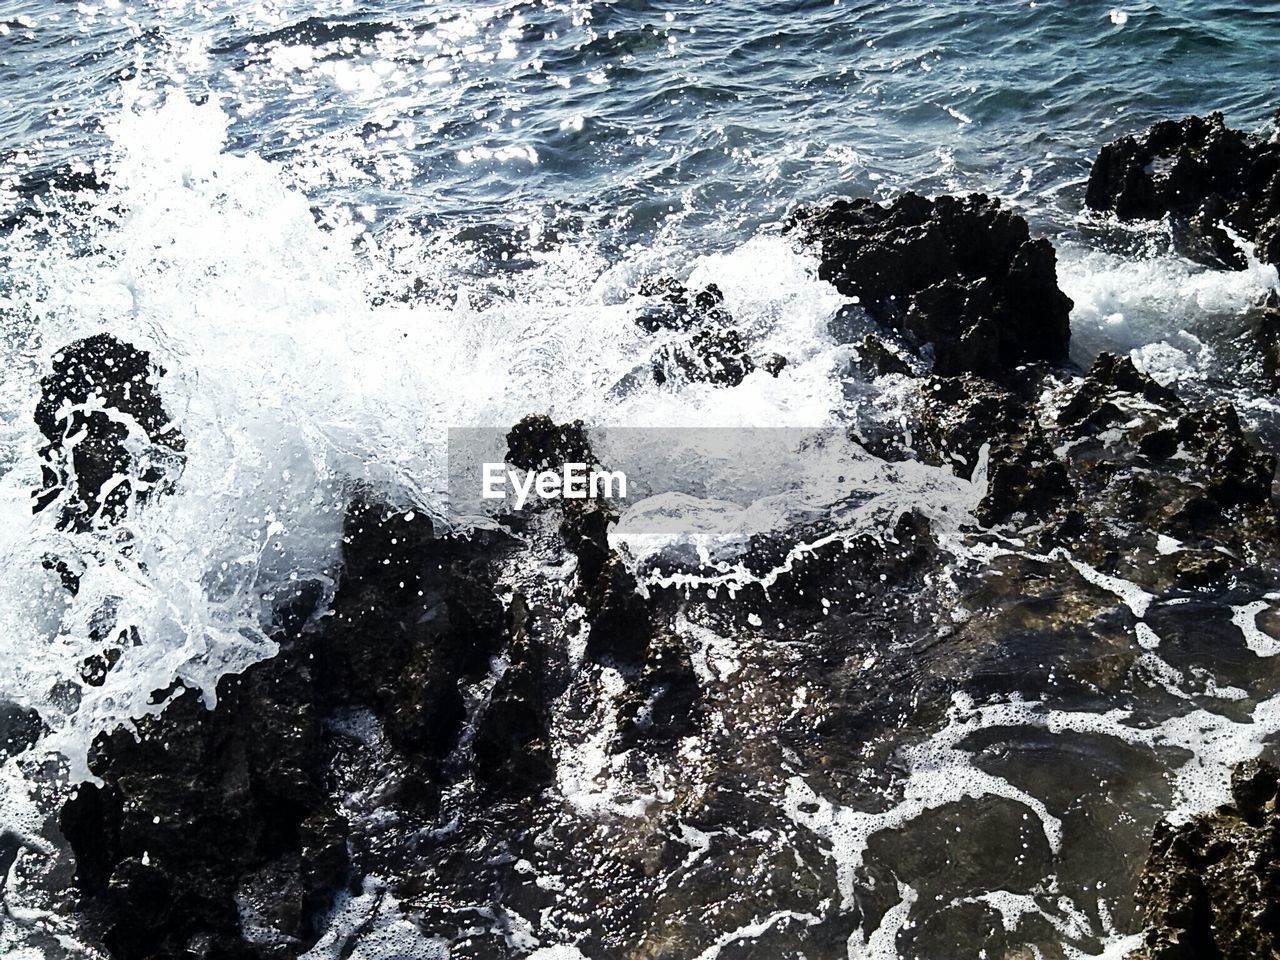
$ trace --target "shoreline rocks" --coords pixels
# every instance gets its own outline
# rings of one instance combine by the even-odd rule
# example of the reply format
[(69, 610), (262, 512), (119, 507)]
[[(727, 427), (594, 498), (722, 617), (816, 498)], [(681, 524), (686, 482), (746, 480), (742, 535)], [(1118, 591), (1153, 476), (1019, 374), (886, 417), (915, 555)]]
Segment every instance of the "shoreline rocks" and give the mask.
[(1224, 227), (1233, 231), (1244, 241), (1256, 244), (1258, 258), (1265, 263), (1280, 264), (1280, 141), (1263, 139), (1227, 127), (1221, 113), (1158, 122), (1141, 135), (1124, 137), (1102, 147), (1091, 169), (1084, 204), (1095, 211), (1114, 213), (1122, 221), (1171, 219), (1175, 246), (1181, 253), (1208, 265), (1244, 269), (1246, 257)]
[(1146, 927), (1143, 946), (1129, 956), (1129, 960), (1252, 960), (1280, 955), (1280, 812), (1277, 808), (1280, 769), (1264, 761), (1253, 760), (1237, 765), (1232, 776), (1232, 801), (1176, 827), (1163, 819), (1156, 827), (1137, 891)]
[(967, 372), (998, 380), (1020, 365), (1039, 362), (1059, 365), (1068, 359), (1070, 299), (1057, 287), (1055, 250), (1046, 239), (1032, 239), (1025, 219), (980, 193), (961, 198), (943, 195), (933, 201), (909, 192), (885, 205), (869, 199), (837, 200), (822, 206), (796, 210), (782, 230), (820, 248), (820, 277), (851, 298), (877, 323), (908, 333), (919, 351), (927, 345), (932, 351), (934, 373), (950, 377)]
[[(426, 935), (458, 936), (457, 959), (516, 955), (509, 915), (552, 916), (594, 957), (694, 955), (707, 944), (706, 902), (730, 931), (782, 906), (799, 916), (836, 885), (827, 841), (798, 828), (817, 804), (780, 830), (750, 829), (780, 811), (778, 770), (833, 803), (860, 810), (901, 786), (894, 733), (909, 727), (921, 738), (945, 723), (956, 693), (1007, 700), (1055, 686), (1055, 696), (1115, 697), (1140, 682), (1142, 656), (1115, 595), (1082, 578), (1073, 560), (1155, 592), (1213, 585), (1234, 572), (1224, 553), (1275, 540), (1274, 461), (1251, 442), (1232, 407), (1197, 410), (1122, 359), (1103, 354), (1083, 378), (1051, 368), (1066, 361), (1069, 302), (1057, 287), (1051, 246), (1029, 236), (1025, 221), (984, 197), (924, 199), (909, 195), (886, 207), (859, 200), (797, 215), (790, 227), (822, 245), (823, 270), (885, 327), (903, 332), (913, 358), (868, 334), (857, 346), (865, 375), (907, 377), (923, 403), (909, 453), (969, 475), (988, 451), (987, 492), (977, 520), (1025, 540), (1030, 558), (1006, 552), (984, 569), (948, 568), (944, 538), (910, 505), (884, 517), (884, 528), (829, 538), (809, 527), (751, 540), (740, 560), (746, 584), (736, 589), (649, 586), (646, 592), (607, 536), (616, 515), (603, 501), (566, 501), (529, 510), (505, 530), (453, 537), (361, 490), (353, 494), (344, 523), (342, 576), (326, 616), (314, 616), (321, 592), (308, 583), (276, 611), (279, 654), (219, 683), (219, 707), (207, 712), (192, 691), (160, 691), (175, 702), (160, 715), (95, 743), (90, 765), (104, 786), (85, 786), (61, 811), (89, 923), (120, 960), (186, 955), (291, 960), (315, 942), (326, 907), (376, 872)], [(872, 879), (856, 906), (761, 932), (770, 956), (841, 950), (895, 907), (890, 871), (917, 835), (885, 829), (850, 885)], [(528, 470), (595, 460), (584, 424), (531, 415), (507, 433), (507, 461)], [(664, 304), (640, 324), (647, 332), (718, 336), (733, 327), (717, 290), (690, 293), (672, 281), (648, 290)], [(962, 934), (939, 912), (910, 935), (987, 949), (990, 925), (979, 915)], [(1219, 841), (1273, 801), (1251, 776)], [(1187, 539), (1168, 555), (1134, 551), (1138, 537), (1168, 529)], [(162, 440), (160, 398), (145, 393), (134, 417)], [(633, 815), (612, 792), (615, 781), (641, 785), (641, 815)], [(746, 364), (707, 363), (710, 380), (731, 389)], [(151, 370), (147, 355), (117, 344), (129, 370)], [(1022, 844), (1026, 884), (1033, 885), (1039, 848)], [(65, 375), (45, 385), (51, 399), (81, 388)], [(1009, 813), (995, 802), (974, 806), (995, 821)], [(1149, 901), (1174, 903), (1152, 880)], [(995, 860), (972, 867), (1001, 881)], [(1157, 834), (1154, 861), (1173, 847)], [(1152, 926), (1173, 922), (1152, 906)], [(486, 929), (470, 904), (490, 910)]]

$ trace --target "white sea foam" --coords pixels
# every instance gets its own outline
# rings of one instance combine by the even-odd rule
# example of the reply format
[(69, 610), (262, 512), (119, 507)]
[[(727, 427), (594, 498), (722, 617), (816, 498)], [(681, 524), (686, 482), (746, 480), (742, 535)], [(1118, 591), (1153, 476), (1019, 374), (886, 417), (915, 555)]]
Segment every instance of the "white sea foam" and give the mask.
[(1059, 247), (1059, 284), (1075, 303), (1072, 315), (1072, 358), (1086, 367), (1100, 351), (1132, 355), (1136, 363), (1164, 381), (1195, 376), (1213, 358), (1213, 342), (1223, 338), (1224, 319), (1237, 318), (1260, 303), (1268, 291), (1278, 286), (1277, 267), (1260, 263), (1251, 253), (1247, 271), (1211, 270), (1174, 255), (1156, 254), (1137, 259), (1064, 242)]

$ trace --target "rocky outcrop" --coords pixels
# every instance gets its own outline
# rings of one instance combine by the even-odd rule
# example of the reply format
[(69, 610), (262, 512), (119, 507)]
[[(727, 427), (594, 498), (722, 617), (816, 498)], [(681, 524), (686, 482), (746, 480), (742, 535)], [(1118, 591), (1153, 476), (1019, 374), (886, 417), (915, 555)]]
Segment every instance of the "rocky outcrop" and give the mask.
[(1280, 263), (1280, 141), (1262, 139), (1227, 127), (1220, 112), (1159, 122), (1141, 135), (1124, 137), (1101, 148), (1091, 170), (1084, 203), (1091, 209), (1111, 213), (1126, 221), (1171, 219), (1175, 244), (1185, 254), (1213, 266), (1244, 267), (1247, 261), (1237, 242), (1226, 230), (1234, 231), (1241, 240), (1256, 244), (1258, 257), (1264, 262)]
[(518, 797), (546, 783), (546, 724), (536, 722), (543, 692), (518, 602), (507, 612), (496, 598), (494, 567), (508, 545), (502, 536), (469, 540), (438, 536), (425, 518), (359, 499), (349, 510), (343, 534), (343, 581), (321, 626), (308, 618), (321, 592), (306, 587), (277, 613), (279, 654), (219, 683), (217, 708), (209, 711), (194, 691), (182, 691), (160, 716), (140, 722), (138, 738), (123, 730), (97, 740), (89, 764), (103, 786), (84, 785), (61, 812), (61, 826), (77, 858), (77, 885), (111, 952), (124, 960), (185, 954), (248, 957), (291, 957), (306, 949), (318, 934), (317, 921), (349, 879), (348, 824), (329, 792), (336, 749), (328, 725), (351, 709), (368, 711), (383, 730), (404, 772), (394, 789), (397, 804), (428, 814), (436, 808), (442, 788), (468, 771), (445, 762), (462, 744), (468, 714), (461, 688), (488, 673), (490, 657), (502, 653), (510, 663), (487, 702), (477, 710), (472, 768), (494, 774), (484, 779), (491, 799)]
[[(221, 681), (219, 709), (210, 712), (193, 691), (184, 691), (162, 716), (139, 723), (139, 738), (121, 730), (97, 741), (90, 766), (104, 785), (83, 784), (60, 813), (61, 829), (75, 852), (77, 885), (109, 951), (122, 960), (180, 955), (289, 956), (289, 949), (315, 940), (317, 919), (344, 882), (347, 866), (346, 823), (326, 796), (322, 700), (314, 694), (314, 677), (305, 664), (287, 656)], [(252, 929), (241, 929), (242, 910)]]
[(1030, 402), (1017, 394), (970, 374), (953, 378), (937, 378), (926, 381), (923, 389), (928, 405), (921, 436), (922, 452), (935, 463), (951, 466), (958, 474), (972, 477), (984, 458), (986, 463), (987, 491), (976, 512), (979, 519), (988, 525), (1006, 522), (1017, 514), (1032, 519), (1042, 519), (1071, 497), (1072, 489), (1064, 464), (1058, 460)]
[(1273, 389), (1280, 390), (1280, 292), (1273, 289), (1268, 295), (1263, 305), (1257, 328), (1255, 332), (1256, 346), (1260, 353), (1263, 373), (1266, 380)]
[[(156, 385), (164, 371), (153, 363), (148, 353), (105, 333), (71, 343), (54, 356), (52, 372), (43, 378), (34, 420), (48, 442), (40, 451), (44, 484), (35, 497), (34, 510), (39, 512), (56, 502), (60, 503), (59, 526), (79, 530), (112, 525), (124, 517), (133, 499), (144, 500), (177, 474), (186, 441), (172, 422), (161, 401)], [(148, 451), (142, 458), (131, 452), (127, 443), (131, 437)]]
[(971, 376), (920, 381), (921, 419), (915, 443), (924, 459), (971, 476), (985, 446), (987, 461), (987, 492), (976, 513), (985, 525), (1004, 523), (1013, 518), (1058, 523), (1085, 509), (1092, 515), (1091, 524), (1128, 522), (1136, 532), (1153, 527), (1179, 535), (1225, 534), (1247, 518), (1266, 537), (1274, 521), (1271, 493), (1277, 458), (1259, 448), (1246, 433), (1234, 408), (1224, 402), (1205, 409), (1189, 409), (1174, 392), (1137, 370), (1129, 359), (1102, 354), (1053, 410), (1046, 407), (1040, 390), (1002, 385)]
[(1143, 947), (1131, 954), (1129, 960), (1253, 960), (1280, 955), (1280, 814), (1276, 799), (1280, 770), (1268, 762), (1250, 761), (1238, 766), (1232, 776), (1232, 802), (1175, 827), (1165, 820), (1157, 825), (1137, 893), (1146, 924)]
[(935, 373), (949, 377), (967, 372), (998, 379), (1020, 365), (1037, 362), (1062, 363), (1067, 357), (1071, 300), (1057, 287), (1055, 250), (1046, 239), (1032, 239), (1025, 220), (984, 195), (975, 194), (962, 198), (942, 196), (933, 201), (910, 192), (885, 205), (869, 199), (837, 200), (826, 205), (796, 210), (783, 230), (820, 247), (820, 277), (832, 283), (842, 294), (854, 298), (873, 320), (908, 334), (919, 350), (930, 349)]
[(775, 354), (757, 359), (750, 354), (748, 341), (733, 324), (733, 319), (724, 305), (724, 295), (717, 285), (710, 284), (694, 294), (672, 277), (660, 276), (646, 279), (637, 292), (649, 301), (635, 319), (637, 326), (649, 333), (672, 331), (690, 334), (687, 338), (663, 346), (652, 356), (651, 367), (653, 379), (660, 385), (671, 379), (735, 387), (758, 368), (776, 377), (786, 365), (786, 358)]

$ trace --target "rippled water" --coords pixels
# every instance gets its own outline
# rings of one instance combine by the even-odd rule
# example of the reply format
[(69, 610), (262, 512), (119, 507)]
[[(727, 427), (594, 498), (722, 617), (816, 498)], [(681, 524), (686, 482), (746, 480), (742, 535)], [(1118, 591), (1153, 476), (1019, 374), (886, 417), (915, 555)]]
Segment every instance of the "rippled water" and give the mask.
[(3, 16), (4, 170), (37, 177), (58, 162), (92, 162), (104, 146), (99, 126), (120, 102), (118, 78), (141, 71), (151, 88), (174, 85), (192, 97), (217, 97), (231, 115), (230, 147), (282, 163), (318, 203), (369, 203), (379, 217), (410, 216), (432, 223), (581, 219), (623, 244), (680, 223), (704, 245), (741, 240), (797, 200), (838, 192), (983, 188), (1070, 215), (1089, 162), (1101, 141), (1167, 116), (1221, 108), (1233, 124), (1259, 129), (1276, 109), (1275, 3), (1138, 2), (1119, 9), (1100, 3), (546, 2), (387, 4), (373, 11), (350, 4), (23, 4)]
[[(841, 420), (851, 399), (839, 375), (847, 358), (825, 329), (841, 298), (814, 278), (814, 263), (777, 237), (776, 225), (794, 204), (827, 196), (983, 190), (1003, 197), (1058, 243), (1060, 283), (1075, 301), (1073, 358), (1083, 364), (1102, 348), (1131, 353), (1142, 367), (1198, 396), (1233, 398), (1251, 427), (1274, 438), (1278, 406), (1239, 375), (1231, 352), (1247, 313), (1276, 282), (1274, 267), (1223, 274), (1173, 257), (1159, 231), (1115, 231), (1080, 213), (1084, 179), (1100, 144), (1160, 118), (1220, 108), (1235, 127), (1269, 133), (1280, 90), (1280, 3), (1106, 3), (552, 2), (333, 5), (89, 2), (0, 7), (0, 550), (0, 696), (39, 707), (75, 778), (95, 732), (156, 708), (148, 694), (179, 677), (195, 686), (272, 653), (261, 624), (272, 588), (290, 578), (333, 575), (345, 482), (359, 477), (413, 507), (440, 514), (446, 427), (506, 425), (533, 409), (596, 423), (820, 427)], [(150, 349), (166, 367), (165, 394), (191, 445), (183, 489), (138, 517), (132, 529), (142, 567), (105, 564), (66, 610), (41, 559), (51, 550), (100, 555), (102, 544), (71, 539), (30, 515), (27, 492), (38, 480), (31, 409), (50, 354), (73, 337), (103, 328)], [(727, 395), (707, 385), (621, 387), (650, 354), (626, 306), (640, 275), (662, 268), (720, 284), (737, 322), (761, 351), (783, 350), (792, 363), (778, 380), (758, 374)], [(1053, 722), (1086, 735), (1199, 750), (1194, 725), (1221, 749), (1206, 753), (1209, 780), (1272, 733), (1270, 685), (1244, 708), (1164, 716), (1139, 732), (1065, 706)], [(786, 784), (784, 814), (828, 843), (845, 882), (875, 831), (915, 819), (912, 795), (873, 821), (818, 796), (799, 776)], [(976, 772), (954, 747), (961, 737), (1028, 723), (1032, 706), (957, 704), (941, 729), (910, 749), (939, 797)], [(91, 649), (87, 621), (108, 601), (147, 638), (101, 686), (70, 702), (49, 696)], [(12, 763), (0, 801), (5, 829), (38, 836), (41, 819)], [(888, 956), (918, 893), (906, 886), (861, 956)], [(1032, 944), (1079, 943), (1088, 924), (1072, 905)], [(922, 472), (910, 482), (968, 503), (969, 482)], [(1072, 852), (1059, 867), (1065, 887), (1089, 889), (1088, 854)], [(1024, 770), (1029, 792), (993, 793), (1033, 809), (1054, 787)], [(885, 391), (856, 401), (892, 421), (902, 399)], [(868, 492), (906, 501), (916, 488), (875, 475)], [(1117, 932), (1093, 905), (1095, 947)], [(0, 947), (17, 950), (25, 934), (0, 925)], [(1190, 803), (1217, 795), (1189, 772)], [(715, 637), (703, 655), (736, 662)], [(1002, 917), (1038, 908), (1004, 898)], [(1035, 828), (1053, 840), (1048, 809)], [(1183, 766), (1149, 773), (1179, 781)]]

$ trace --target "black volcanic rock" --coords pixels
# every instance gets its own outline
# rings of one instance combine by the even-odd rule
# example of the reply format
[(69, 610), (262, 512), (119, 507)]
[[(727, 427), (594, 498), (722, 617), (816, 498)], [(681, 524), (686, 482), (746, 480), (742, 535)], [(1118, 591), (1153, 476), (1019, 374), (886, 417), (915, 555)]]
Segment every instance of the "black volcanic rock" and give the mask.
[(1111, 425), (1126, 416), (1111, 400), (1112, 395), (1121, 394), (1144, 399), (1152, 404), (1170, 407), (1181, 407), (1180, 401), (1172, 390), (1159, 384), (1147, 375), (1137, 370), (1129, 358), (1102, 353), (1097, 358), (1078, 390), (1057, 417), (1058, 423), (1079, 435), (1092, 434)]
[(644, 279), (637, 292), (651, 301), (634, 320), (637, 326), (649, 333), (672, 331), (690, 334), (687, 339), (665, 345), (656, 351), (651, 361), (651, 374), (659, 385), (673, 379), (735, 387), (759, 367), (776, 378), (786, 366), (786, 358), (776, 354), (763, 358), (759, 363), (749, 352), (749, 345), (739, 330), (733, 326), (733, 319), (724, 305), (724, 293), (713, 283), (694, 293), (672, 277), (659, 276)]
[(1280, 771), (1269, 762), (1249, 761), (1236, 767), (1232, 780), (1233, 801), (1177, 827), (1163, 820), (1157, 825), (1137, 893), (1145, 918), (1144, 944), (1129, 960), (1253, 960), (1280, 955), (1280, 812), (1275, 804)]
[[(176, 473), (186, 443), (162, 404), (156, 384), (163, 371), (152, 363), (149, 354), (106, 333), (70, 343), (55, 355), (52, 372), (41, 380), (41, 398), (35, 411), (35, 422), (49, 443), (41, 449), (43, 488), (35, 496), (34, 511), (39, 512), (61, 498), (60, 526), (80, 530), (110, 525), (126, 515), (131, 499), (142, 500)], [(131, 434), (152, 446), (146, 461), (140, 464), (125, 445)]]
[[(579, 592), (591, 629), (586, 648), (591, 657), (635, 665), (643, 659), (649, 639), (650, 623), (647, 607), (638, 593), (635, 577), (608, 543), (608, 528), (618, 517), (605, 500), (586, 498), (556, 500), (563, 512), (559, 531), (565, 544), (577, 559)], [(581, 422), (558, 424), (544, 414), (524, 416), (508, 433), (508, 459), (516, 465), (530, 464), (540, 469), (556, 469), (564, 462), (596, 463)]]
[(507, 436), (507, 462), (522, 470), (557, 470), (565, 463), (592, 463), (591, 451), (583, 422), (579, 420), (563, 424), (557, 424), (545, 414), (531, 414), (524, 417), (509, 429)]
[(0, 702), (0, 761), (23, 752), (37, 741), (44, 731), (44, 726), (37, 711), (6, 702)]
[(997, 379), (1020, 364), (1065, 362), (1070, 338), (1069, 317), (1073, 302), (1057, 287), (1055, 251), (1047, 240), (1031, 238), (1025, 220), (984, 195), (974, 194), (961, 198), (942, 196), (933, 201), (909, 192), (885, 206), (870, 199), (842, 199), (820, 206), (795, 211), (783, 230), (821, 247), (820, 278), (831, 282), (844, 295), (855, 298), (875, 321), (911, 334), (919, 344), (932, 344), (934, 372), (946, 376), (970, 372)]
[(1018, 395), (980, 377), (968, 375), (931, 380), (932, 389), (926, 391), (926, 405), (922, 421), (921, 447), (925, 457), (941, 465), (950, 465), (959, 475), (972, 476), (986, 447), (987, 463), (987, 492), (977, 510), (978, 519), (987, 524), (1001, 523), (1020, 513), (1032, 518), (1043, 518), (1071, 497), (1072, 488), (1065, 466), (1059, 462), (1030, 404)]
[(60, 825), (76, 856), (78, 888), (112, 955), (124, 959), (182, 955), (203, 944), (216, 955), (280, 957), (279, 951), (254, 950), (243, 939), (238, 901), (254, 897), (255, 878), (273, 877), (258, 911), (270, 914), (274, 935), (299, 944), (315, 940), (317, 919), (342, 884), (347, 870), (346, 823), (329, 802), (324, 789), (325, 754), (319, 710), (304, 663), (269, 661), (219, 683), (220, 705), (209, 712), (194, 692), (186, 691), (159, 716), (138, 723), (140, 739), (123, 730), (98, 740), (90, 764), (105, 785), (84, 784), (60, 812)]
[(1256, 346), (1260, 353), (1263, 373), (1270, 385), (1276, 389), (1280, 389), (1280, 293), (1273, 289), (1268, 295), (1263, 305), (1259, 322), (1255, 332)]
[(1092, 209), (1111, 212), (1124, 221), (1172, 219), (1175, 243), (1182, 252), (1210, 265), (1245, 268), (1245, 257), (1222, 226), (1232, 229), (1244, 240), (1257, 244), (1257, 255), (1263, 262), (1280, 263), (1280, 142), (1264, 140), (1227, 127), (1220, 112), (1157, 123), (1140, 136), (1127, 136), (1102, 147), (1090, 173), (1085, 202)]
[(509, 612), (510, 641), (507, 647), (507, 666), (491, 692), (488, 703), (480, 717), (473, 746), (473, 776), (490, 793), (523, 796), (533, 795), (553, 781), (554, 767), (549, 739), (549, 716), (543, 662), (544, 654), (526, 602), (518, 593), (512, 600)]
[(280, 653), (218, 683), (217, 708), (208, 710), (194, 691), (183, 691), (159, 716), (138, 722), (139, 737), (122, 730), (96, 740), (89, 764), (104, 786), (85, 785), (62, 809), (60, 823), (77, 859), (77, 883), (87, 911), (114, 956), (125, 960), (182, 955), (291, 958), (315, 941), (321, 916), (350, 880), (348, 825), (328, 793), (335, 752), (328, 724), (349, 709), (367, 710), (383, 729), (404, 771), (393, 793), (398, 803), (431, 815), (443, 786), (465, 772), (445, 766), (446, 757), (459, 747), (467, 714), (460, 687), (486, 675), (491, 657), (506, 647), (507, 668), (479, 721), (471, 766), (490, 797), (521, 797), (545, 784), (550, 770), (545, 724), (538, 650), (531, 646), (518, 602), (509, 615), (497, 598), (495, 571), (510, 543), (501, 535), (464, 539), (438, 536), (427, 519), (360, 498), (348, 509), (343, 538), (344, 577), (325, 617), (308, 617), (322, 594), (309, 585), (278, 612)]

